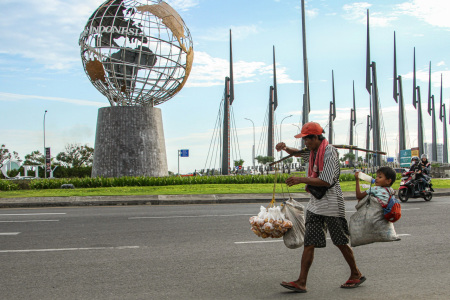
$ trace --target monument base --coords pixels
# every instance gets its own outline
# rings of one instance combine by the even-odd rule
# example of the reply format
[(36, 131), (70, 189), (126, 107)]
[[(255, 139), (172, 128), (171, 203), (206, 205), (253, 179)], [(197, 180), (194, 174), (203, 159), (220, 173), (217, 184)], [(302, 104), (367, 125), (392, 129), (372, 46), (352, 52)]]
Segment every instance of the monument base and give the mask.
[(92, 173), (92, 177), (150, 176), (155, 177), (168, 176), (168, 170), (163, 127), (161, 110), (159, 108), (142, 106), (117, 106), (100, 108), (98, 114), (97, 127), (94, 152), (94, 159)]

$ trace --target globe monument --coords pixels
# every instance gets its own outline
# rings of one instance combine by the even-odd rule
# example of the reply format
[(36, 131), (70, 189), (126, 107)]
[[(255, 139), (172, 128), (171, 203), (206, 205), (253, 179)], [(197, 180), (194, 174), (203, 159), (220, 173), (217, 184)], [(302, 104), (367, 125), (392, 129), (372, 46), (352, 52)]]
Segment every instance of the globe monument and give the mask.
[(169, 100), (183, 88), (191, 71), (194, 55), (192, 38), (183, 20), (177, 12), (164, 1), (152, 0), (107, 0), (90, 17), (79, 39), (82, 63), (89, 80), (108, 100), (111, 106), (100, 108), (98, 114), (92, 177), (151, 176), (168, 176), (167, 160), (161, 110), (155, 107)]

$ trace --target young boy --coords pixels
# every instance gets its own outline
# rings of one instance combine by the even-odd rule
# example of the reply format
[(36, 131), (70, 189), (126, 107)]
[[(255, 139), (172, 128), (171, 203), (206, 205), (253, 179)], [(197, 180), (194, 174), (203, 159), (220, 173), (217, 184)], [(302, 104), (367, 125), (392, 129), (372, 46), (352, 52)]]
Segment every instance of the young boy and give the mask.
[(390, 167), (381, 167), (376, 171), (375, 185), (367, 190), (368, 191), (361, 192), (358, 175), (359, 172), (355, 172), (356, 186), (356, 197), (358, 201), (362, 199), (369, 194), (374, 196), (381, 200), (383, 204), (387, 204), (390, 196), (394, 194), (394, 190), (391, 187), (394, 182), (395, 182), (396, 178), (396, 172)]

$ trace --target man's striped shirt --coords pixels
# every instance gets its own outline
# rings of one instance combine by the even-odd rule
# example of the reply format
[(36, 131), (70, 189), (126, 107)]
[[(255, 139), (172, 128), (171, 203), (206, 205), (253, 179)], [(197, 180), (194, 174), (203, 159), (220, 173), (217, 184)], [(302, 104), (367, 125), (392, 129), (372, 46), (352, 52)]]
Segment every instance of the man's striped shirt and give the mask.
[(318, 199), (310, 194), (310, 200), (306, 209), (314, 213), (319, 215), (339, 217), (345, 217), (345, 207), (343, 194), (340, 186), (339, 179), (340, 172), (339, 155), (337, 149), (330, 145), (325, 148), (323, 171), (319, 173), (319, 177), (318, 178), (332, 185), (335, 183), (335, 185), (328, 189), (326, 193), (322, 199)]

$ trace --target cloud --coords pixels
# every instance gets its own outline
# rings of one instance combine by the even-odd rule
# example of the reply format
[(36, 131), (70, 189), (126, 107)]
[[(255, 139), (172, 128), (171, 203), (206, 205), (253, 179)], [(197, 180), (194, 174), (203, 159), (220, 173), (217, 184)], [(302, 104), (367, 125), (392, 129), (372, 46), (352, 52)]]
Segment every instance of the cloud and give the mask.
[[(22, 0), (2, 2), (2, 18), (0, 18), (0, 44), (2, 48), (1, 53), (8, 54), (13, 57), (29, 59), (44, 66), (49, 69), (58, 70), (69, 70), (80, 64), (80, 56), (78, 42), (79, 36), (92, 13), (102, 4), (105, 0), (51, 0), (29, 1)], [(199, 4), (199, 0), (173, 0), (168, 2), (178, 11), (185, 11)]]
[(201, 40), (214, 41), (229, 41), (229, 32), (231, 28), (233, 41), (238, 40), (243, 40), (252, 35), (259, 33), (259, 28), (255, 25), (244, 25), (242, 26), (220, 27), (216, 27), (210, 28), (203, 34), (198, 35), (197, 38)]
[(319, 12), (319, 10), (315, 8), (313, 9), (307, 9), (306, 12), (306, 16), (310, 18), (313, 18), (317, 16)]
[(450, 10), (450, 2), (447, 0), (414, 0), (410, 2), (405, 2), (396, 6), (396, 10), (400, 13), (416, 17), (433, 26), (441, 27), (446, 28), (450, 28), (450, 18), (448, 18), (448, 13)]
[[(433, 72), (432, 70), (431, 77), (432, 87), (439, 87), (440, 89), (441, 81), (441, 73), (442, 75), (442, 84), (443, 88), (450, 88), (450, 70), (445, 70), (447, 71), (439, 71)], [(428, 90), (427, 86), (429, 81), (429, 71), (427, 67), (427, 69), (417, 70), (416, 71), (416, 80), (425, 84), (422, 89), (422, 93)], [(408, 79), (413, 79), (413, 71), (402, 76), (403, 78)], [(421, 85), (418, 82), (417, 85)], [(438, 93), (438, 91), (435, 92)]]
[(77, 44), (78, 37), (92, 12), (104, 1), (100, 0), (53, 0), (31, 1), (21, 0), (7, 3), (2, 9), (3, 13), (0, 19), (0, 28), (2, 28), (0, 35), (0, 43), (2, 46), (2, 52), (9, 55), (28, 58), (51, 69), (61, 70), (64, 69), (69, 69), (80, 63), (79, 52), (79, 48)]
[[(342, 7), (345, 13), (343, 17), (348, 20), (363, 24), (367, 24), (367, 10), (373, 5), (366, 2), (355, 2), (357, 3), (347, 4)], [(399, 19), (394, 14), (373, 12), (369, 13), (370, 21), (370, 25), (374, 27), (385, 27), (389, 25), (393, 21)]]
[(39, 100), (54, 101), (68, 103), (82, 106), (86, 106), (103, 107), (108, 106), (108, 102), (97, 102), (85, 100), (73, 99), (58, 97), (37, 96), (35, 95), (26, 95), (7, 93), (0, 92), (0, 101), (14, 101), (35, 100)]
[[(225, 59), (212, 57), (207, 52), (196, 51), (193, 68), (186, 85), (188, 87), (202, 87), (215, 86), (224, 84), (224, 78), (229, 75), (229, 61)], [(254, 62), (238, 61), (233, 64), (234, 79), (236, 84), (248, 83), (257, 81), (261, 75), (273, 75), (273, 68), (271, 64), (267, 64), (263, 62)], [(277, 67), (277, 83), (281, 84), (294, 83), (303, 83), (299, 80), (293, 80), (288, 76), (286, 67)]]
[(176, 10), (179, 11), (186, 11), (193, 7), (197, 6), (199, 3), (199, 1), (197, 0), (167, 0), (166, 2)]

